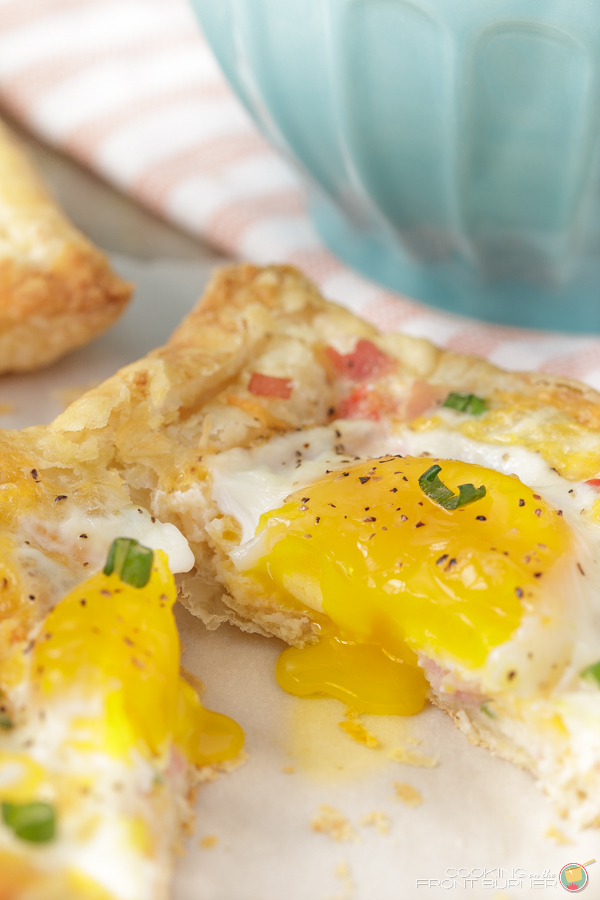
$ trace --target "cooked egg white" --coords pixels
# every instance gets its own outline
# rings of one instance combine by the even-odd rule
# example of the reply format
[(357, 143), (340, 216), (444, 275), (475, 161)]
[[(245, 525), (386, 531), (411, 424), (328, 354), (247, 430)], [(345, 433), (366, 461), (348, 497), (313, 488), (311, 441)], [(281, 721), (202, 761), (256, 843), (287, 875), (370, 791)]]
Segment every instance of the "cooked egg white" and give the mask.
[[(277, 675), (284, 688), (298, 694), (331, 693), (367, 711), (412, 713), (422, 706), (428, 688), (422, 672), (433, 659), (444, 674), (437, 687), (443, 691), (466, 691), (482, 699), (499, 692), (524, 697), (581, 688), (580, 671), (600, 658), (600, 625), (595, 598), (599, 589), (597, 494), (590, 486), (565, 480), (537, 454), (518, 446), (504, 447), (476, 441), (442, 426), (422, 433), (405, 427), (388, 434), (384, 423), (355, 420), (289, 434), (253, 448), (228, 451), (210, 461), (213, 497), (220, 510), (235, 517), (242, 527), (242, 544), (230, 554), (237, 569), (280, 598), (282, 607), (314, 609), (324, 636), (316, 646), (284, 651)], [(486, 497), (450, 512), (425, 495), (417, 480), (435, 460), (442, 468), (440, 479), (455, 493), (460, 484), (485, 485)]]
[(89, 513), (68, 499), (61, 502), (61, 518), (50, 522), (34, 514), (22, 516), (19, 521), (18, 528), (22, 535), (34, 539), (42, 550), (52, 553), (67, 553), (73, 548), (77, 548), (77, 555), (94, 571), (103, 565), (112, 542), (119, 537), (125, 536), (133, 538), (151, 549), (160, 549), (167, 554), (170, 569), (174, 574), (188, 571), (194, 566), (194, 557), (186, 539), (174, 525), (161, 522), (141, 507), (118, 508), (113, 511)]

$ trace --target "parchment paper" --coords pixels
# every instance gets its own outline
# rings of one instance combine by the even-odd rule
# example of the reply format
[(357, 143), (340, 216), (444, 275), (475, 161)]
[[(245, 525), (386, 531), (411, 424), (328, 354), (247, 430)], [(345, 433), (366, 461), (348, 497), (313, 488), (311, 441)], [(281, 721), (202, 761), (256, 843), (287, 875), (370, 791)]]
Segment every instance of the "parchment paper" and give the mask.
[[(298, 700), (278, 689), (273, 670), (282, 643), (224, 627), (212, 633), (180, 607), (177, 616), (185, 651), (183, 664), (206, 682), (205, 705), (233, 716), (245, 729), (249, 759), (240, 769), (203, 786), (197, 803), (197, 829), (177, 867), (173, 900), (406, 900), (452, 896), (520, 898), (542, 890), (548, 896), (562, 896), (557, 877), (563, 865), (600, 856), (600, 833), (594, 829), (578, 834), (559, 821), (529, 775), (471, 745), (439, 711), (429, 708), (414, 718), (365, 716), (362, 723), (382, 744), (373, 750), (357, 743), (338, 726), (344, 719), (344, 706), (333, 700)], [(164, 341), (198, 297), (209, 274), (205, 264), (156, 262), (148, 264), (117, 256), (113, 261), (120, 272), (138, 283), (137, 297), (123, 319), (111, 332), (40, 374), (0, 379), (0, 403), (14, 404), (13, 412), (0, 416), (1, 427), (20, 427), (49, 421), (64, 407), (56, 392), (97, 382)], [(324, 804), (345, 816), (351, 840), (335, 841), (329, 834), (311, 829), (311, 822)], [(435, 768), (409, 766), (387, 758), (397, 746), (440, 760)], [(396, 797), (396, 782), (414, 787), (424, 800), (412, 808)], [(600, 864), (591, 866), (587, 897), (600, 897)], [(572, 844), (560, 844), (546, 836), (548, 829), (558, 829)], [(370, 818), (381, 825), (388, 821), (388, 834), (360, 821)]]

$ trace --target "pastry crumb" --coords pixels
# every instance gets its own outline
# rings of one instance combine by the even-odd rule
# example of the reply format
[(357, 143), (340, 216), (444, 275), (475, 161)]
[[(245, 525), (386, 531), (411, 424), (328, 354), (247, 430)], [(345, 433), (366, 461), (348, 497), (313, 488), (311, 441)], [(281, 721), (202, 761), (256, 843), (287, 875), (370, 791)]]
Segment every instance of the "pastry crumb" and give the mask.
[(342, 882), (344, 889), (344, 896), (350, 900), (354, 895), (354, 890), (355, 888), (348, 864), (344, 860), (341, 860), (336, 868), (335, 874)]
[(334, 840), (340, 842), (357, 840), (357, 834), (347, 818), (338, 810), (326, 804), (320, 806), (318, 811), (311, 821), (311, 827), (313, 831), (324, 833), (328, 835)]
[(365, 728), (359, 721), (351, 720), (346, 720), (338, 723), (339, 727), (343, 730), (355, 741), (371, 749), (378, 749), (381, 745), (379, 739)]
[(201, 848), (206, 849), (211, 849), (217, 846), (219, 839), (216, 835), (206, 835), (200, 840), (199, 844)]
[(194, 778), (195, 784), (198, 785), (214, 781), (220, 774), (232, 772), (239, 768), (247, 762), (249, 755), (244, 748), (232, 759), (212, 763), (202, 766), (195, 771)]
[(574, 842), (555, 826), (550, 826), (545, 833), (544, 837), (552, 841), (558, 845), (572, 845)]
[(282, 767), (281, 771), (286, 774), (294, 774), (295, 772), (295, 768), (293, 765), (290, 765)]
[(401, 800), (407, 806), (414, 808), (420, 805), (424, 799), (418, 790), (412, 786), (406, 783), (395, 781), (393, 786), (395, 790), (395, 796), (397, 800)]
[(360, 820), (359, 824), (365, 826), (374, 826), (378, 832), (382, 834), (388, 834), (390, 829), (389, 819), (386, 813), (382, 811), (372, 811)]
[(388, 758), (395, 761), (408, 765), (419, 767), (428, 768), (436, 767), (439, 762), (439, 757), (430, 757), (417, 750), (411, 750), (404, 747), (398, 747), (391, 749), (388, 753)]
[(14, 410), (14, 405), (10, 403), (0, 402), (0, 415), (11, 414)]

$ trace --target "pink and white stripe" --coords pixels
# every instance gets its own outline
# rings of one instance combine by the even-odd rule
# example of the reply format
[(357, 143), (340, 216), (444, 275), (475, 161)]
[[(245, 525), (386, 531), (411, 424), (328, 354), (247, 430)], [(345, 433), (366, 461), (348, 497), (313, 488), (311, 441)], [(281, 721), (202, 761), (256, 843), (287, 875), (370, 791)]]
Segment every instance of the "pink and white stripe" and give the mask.
[(287, 261), (302, 267), (329, 295), (385, 329), (399, 329), (416, 336), (425, 336), (452, 350), (477, 354), (508, 368), (537, 368), (550, 373), (580, 378), (600, 389), (600, 339), (501, 328), (437, 312), (385, 290), (350, 271), (323, 246), (307, 215), (304, 186), (298, 173), (267, 144), (227, 86), (185, 0), (0, 0), (0, 103), (44, 139), (66, 151), (149, 208), (209, 242), (228, 255), (260, 262)]

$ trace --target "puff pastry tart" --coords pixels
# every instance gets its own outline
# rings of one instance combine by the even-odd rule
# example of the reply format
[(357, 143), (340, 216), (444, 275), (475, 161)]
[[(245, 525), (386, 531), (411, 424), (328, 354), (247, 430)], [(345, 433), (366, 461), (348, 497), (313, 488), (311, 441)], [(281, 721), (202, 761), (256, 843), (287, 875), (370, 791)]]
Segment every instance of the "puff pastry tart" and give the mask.
[[(290, 645), (278, 662), (277, 675), (283, 688), (299, 695), (330, 694), (366, 712), (415, 714), (428, 698), (449, 714), (470, 739), (531, 770), (559, 809), (583, 825), (600, 821), (600, 624), (598, 551), (600, 538), (600, 395), (581, 384), (540, 374), (504, 372), (481, 360), (440, 351), (428, 342), (399, 334), (382, 334), (350, 312), (324, 300), (313, 285), (292, 268), (240, 266), (218, 272), (201, 302), (165, 344), (76, 401), (50, 426), (7, 437), (7, 445), (38, 459), (37, 472), (77, 503), (83, 502), (92, 483), (116, 491), (160, 522), (176, 526), (189, 542), (195, 560), (179, 578), (181, 600), (211, 629), (228, 620), (244, 630), (279, 636)], [(76, 514), (58, 502), (50, 513), (61, 531)], [(19, 526), (38, 542), (49, 539), (21, 518)]]
[(42, 448), (44, 429), (0, 434), (0, 900), (167, 900), (173, 859), (185, 830), (191, 825), (193, 797), (200, 782), (233, 765), (244, 741), (240, 727), (226, 717), (204, 709), (193, 687), (179, 675), (180, 648), (172, 607), (177, 593), (172, 573), (188, 570), (195, 561), (185, 538), (173, 524), (161, 522), (133, 500), (118, 478), (108, 471), (95, 478), (86, 467), (53, 464)]
[(67, 352), (87, 342), (110, 326), (123, 311), (133, 289), (113, 272), (105, 256), (71, 224), (52, 198), (6, 126), (0, 122), (0, 373), (30, 371), (49, 364)]
[[(244, 741), (240, 727), (226, 717), (204, 709), (193, 687), (179, 675), (179, 641), (172, 611), (176, 590), (164, 551), (145, 548), (134, 540), (120, 537), (113, 544), (105, 568), (68, 592), (44, 618), (29, 617), (29, 628), (17, 602), (11, 616), (3, 616), (0, 684), (0, 897), (7, 900), (163, 900), (168, 896), (173, 857), (183, 830), (191, 824), (191, 805), (199, 783), (238, 754)], [(44, 554), (30, 549), (30, 566), (34, 569)], [(29, 594), (26, 598), (34, 609), (38, 598)]]

